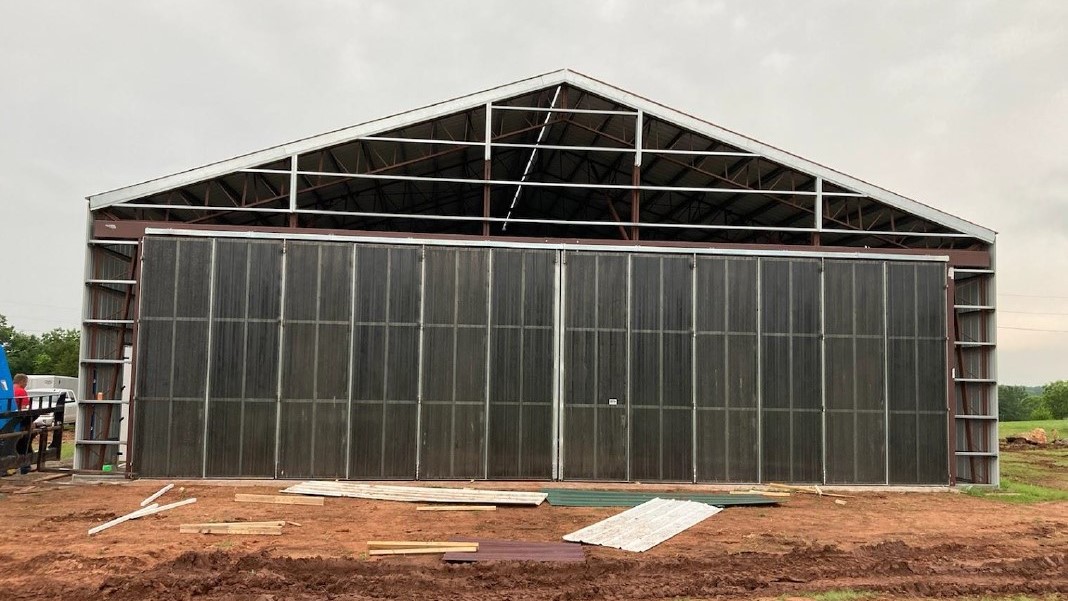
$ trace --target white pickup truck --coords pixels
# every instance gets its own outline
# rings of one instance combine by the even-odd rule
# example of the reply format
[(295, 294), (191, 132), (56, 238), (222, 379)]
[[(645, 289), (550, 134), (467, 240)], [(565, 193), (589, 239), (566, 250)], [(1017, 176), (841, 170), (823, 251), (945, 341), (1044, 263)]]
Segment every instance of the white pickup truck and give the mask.
[[(66, 394), (63, 419), (64, 424), (75, 424), (77, 412), (76, 395), (75, 390), (52, 388), (28, 388), (27, 393), (31, 400), (30, 409), (46, 408), (57, 404), (61, 395)], [(53, 425), (54, 417), (51, 413), (38, 417), (34, 423), (46, 427)]]
[[(74, 424), (77, 416), (77, 390), (79, 390), (79, 378), (75, 377), (46, 374), (27, 375), (28, 380), (26, 388), (29, 396), (34, 397), (46, 397), (43, 401), (45, 407), (50, 403), (47, 397), (51, 396), (53, 404), (58, 398), (58, 394), (67, 393), (64, 416), (64, 424)], [(53, 416), (49, 415), (36, 419), (35, 423), (46, 425), (51, 425)], [(39, 404), (35, 399), (32, 404), (33, 408), (38, 408)]]

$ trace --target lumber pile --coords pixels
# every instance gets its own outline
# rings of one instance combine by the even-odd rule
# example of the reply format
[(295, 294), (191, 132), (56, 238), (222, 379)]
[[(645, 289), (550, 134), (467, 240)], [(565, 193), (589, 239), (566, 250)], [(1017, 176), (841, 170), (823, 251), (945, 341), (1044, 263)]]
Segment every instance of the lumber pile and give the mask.
[(476, 553), (480, 545), (476, 542), (415, 541), (368, 541), (368, 554), (372, 556), (395, 555), (405, 555), (449, 553)]
[(263, 522), (226, 522), (191, 524), (181, 524), (179, 532), (185, 534), (212, 534), (235, 535), (265, 535), (278, 536), (282, 534), (282, 529), (286, 521), (265, 521)]

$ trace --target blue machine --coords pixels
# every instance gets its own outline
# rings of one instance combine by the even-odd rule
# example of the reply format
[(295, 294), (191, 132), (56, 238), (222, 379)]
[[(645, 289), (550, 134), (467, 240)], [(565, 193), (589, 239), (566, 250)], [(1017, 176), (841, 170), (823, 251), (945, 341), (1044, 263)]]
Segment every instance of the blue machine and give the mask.
[[(0, 414), (16, 410), (17, 407), (14, 401), (14, 387), (10, 370), (6, 355), (6, 350), (0, 344)], [(0, 417), (0, 432), (7, 430), (9, 418)]]

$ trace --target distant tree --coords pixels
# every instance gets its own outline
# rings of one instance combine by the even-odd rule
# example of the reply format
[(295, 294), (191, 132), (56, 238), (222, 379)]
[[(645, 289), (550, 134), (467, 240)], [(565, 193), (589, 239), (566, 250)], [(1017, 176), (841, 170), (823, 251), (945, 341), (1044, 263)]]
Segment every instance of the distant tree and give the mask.
[(1034, 421), (1043, 421), (1052, 420), (1053, 417), (1048, 406), (1042, 401), (1041, 397), (1036, 397), (1040, 402), (1036, 404), (1028, 419)]
[(1049, 383), (1044, 386), (1041, 398), (1041, 402), (1050, 415), (1049, 419), (1063, 419), (1068, 417), (1068, 380), (1062, 380)]
[(40, 337), (24, 332), (20, 332), (8, 323), (6, 316), (0, 314), (0, 343), (6, 351), (12, 373), (45, 374), (72, 376), (78, 376), (78, 361), (80, 346), (80, 336), (77, 330), (58, 328), (44, 334)]
[(66, 376), (78, 376), (80, 345), (80, 334), (77, 330), (56, 328), (42, 335), (40, 339), (40, 345), (41, 351), (38, 355), (39, 359), (43, 358), (43, 362), (36, 365), (35, 373), (41, 373)]
[(1029, 401), (1031, 396), (1025, 386), (1018, 386), (998, 385), (998, 402), (999, 420), (1004, 421), (1019, 421), (1029, 419), (1033, 409), (1032, 405)]

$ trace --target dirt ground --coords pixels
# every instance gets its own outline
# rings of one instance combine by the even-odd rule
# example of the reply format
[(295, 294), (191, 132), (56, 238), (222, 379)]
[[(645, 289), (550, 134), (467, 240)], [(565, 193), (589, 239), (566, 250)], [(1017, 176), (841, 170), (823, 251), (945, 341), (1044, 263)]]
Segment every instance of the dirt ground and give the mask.
[[(327, 498), (323, 507), (235, 503), (234, 492), (272, 494), (282, 487), (278, 484), (180, 482), (160, 502), (195, 496), (199, 502), (121, 525), (89, 538), (87, 529), (130, 511), (165, 482), (139, 481), (116, 484), (66, 484), (62, 480), (43, 484), (27, 494), (0, 495), (0, 521), (7, 532), (0, 545), (1, 599), (248, 599), (584, 599), (773, 598), (842, 589), (875, 591), (877, 599), (1068, 593), (1068, 502), (1017, 506), (955, 493), (857, 493), (842, 506), (829, 499), (796, 494), (777, 507), (728, 509), (644, 554), (588, 546), (586, 564), (519, 564), (443, 565), (436, 556), (368, 558), (367, 539), (444, 540), (459, 535), (520, 540), (557, 541), (564, 534), (620, 511), (612, 508), (502, 508), (495, 512), (445, 513), (415, 511), (415, 504)], [(237, 520), (290, 520), (282, 537), (178, 534), (180, 523)], [(540, 483), (474, 483), (464, 486), (534, 490)], [(644, 491), (671, 487), (641, 486)]]

